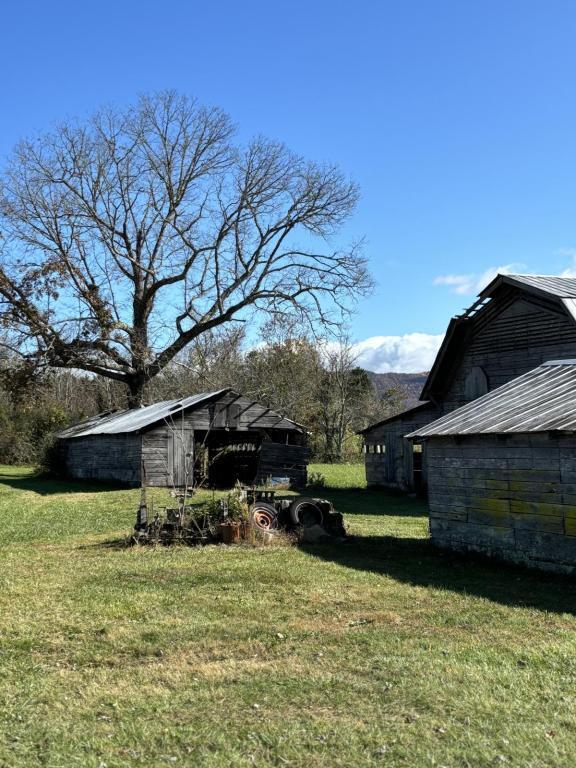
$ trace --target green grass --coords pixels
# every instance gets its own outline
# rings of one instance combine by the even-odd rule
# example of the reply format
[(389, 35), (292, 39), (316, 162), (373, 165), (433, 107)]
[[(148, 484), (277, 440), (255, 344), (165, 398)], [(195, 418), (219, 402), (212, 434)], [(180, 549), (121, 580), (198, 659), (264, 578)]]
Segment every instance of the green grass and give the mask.
[(139, 492), (44, 481), (25, 469), (0, 467), (0, 767), (53, 768), (185, 765), (207, 767), (299, 766), (309, 768), (340, 766), (471, 766), (573, 767), (576, 753), (576, 593), (574, 581), (435, 552), (429, 545), (424, 504), (419, 500), (364, 489), (361, 466), (317, 467), (330, 484), (322, 492), (344, 512), (353, 539), (343, 544), (298, 549), (289, 547), (119, 548), (113, 544), (132, 527)]

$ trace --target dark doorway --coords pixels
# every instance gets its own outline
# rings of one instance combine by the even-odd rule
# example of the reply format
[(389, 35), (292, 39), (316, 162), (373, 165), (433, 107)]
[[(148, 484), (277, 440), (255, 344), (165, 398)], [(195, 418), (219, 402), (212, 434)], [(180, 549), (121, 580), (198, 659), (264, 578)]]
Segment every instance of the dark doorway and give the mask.
[(208, 451), (208, 482), (211, 487), (230, 488), (237, 482), (247, 485), (253, 485), (258, 469), (260, 454), (260, 437), (256, 434), (246, 432), (241, 434), (231, 435), (214, 435), (209, 438)]
[(415, 492), (419, 495), (425, 495), (425, 488), (423, 466), (423, 444), (414, 443), (412, 447), (413, 486)]

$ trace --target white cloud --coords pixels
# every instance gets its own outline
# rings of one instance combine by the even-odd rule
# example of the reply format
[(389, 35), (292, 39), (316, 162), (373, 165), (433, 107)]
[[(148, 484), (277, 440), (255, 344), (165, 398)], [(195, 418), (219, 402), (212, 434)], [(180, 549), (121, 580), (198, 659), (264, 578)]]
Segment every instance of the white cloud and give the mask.
[(411, 333), (397, 336), (374, 336), (354, 344), (353, 350), (357, 357), (357, 364), (366, 369), (378, 373), (395, 372), (416, 373), (430, 370), (443, 339), (443, 334)]
[(498, 274), (512, 274), (520, 272), (526, 273), (526, 269), (525, 265), (517, 263), (490, 267), (481, 273), (453, 274), (437, 276), (432, 283), (435, 285), (443, 285), (448, 286), (453, 293), (460, 295), (476, 295), (482, 291)]
[(572, 278), (576, 278), (576, 249), (572, 248), (561, 248), (558, 253), (564, 257), (569, 258), (570, 262), (570, 266), (560, 273), (560, 277)]
[(475, 275), (471, 274), (450, 274), (436, 277), (433, 282), (434, 285), (445, 285), (450, 287), (452, 292), (458, 294), (468, 294), (472, 292), (475, 281)]

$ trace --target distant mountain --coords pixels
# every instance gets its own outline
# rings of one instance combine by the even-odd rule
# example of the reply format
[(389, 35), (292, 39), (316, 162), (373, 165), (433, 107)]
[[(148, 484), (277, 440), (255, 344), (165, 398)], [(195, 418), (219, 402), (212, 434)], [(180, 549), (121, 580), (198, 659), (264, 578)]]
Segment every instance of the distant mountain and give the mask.
[(406, 408), (411, 407), (419, 402), (419, 397), (428, 375), (428, 372), (416, 373), (376, 373), (368, 371), (368, 375), (376, 391), (380, 396), (384, 396), (391, 390), (398, 390), (405, 393)]

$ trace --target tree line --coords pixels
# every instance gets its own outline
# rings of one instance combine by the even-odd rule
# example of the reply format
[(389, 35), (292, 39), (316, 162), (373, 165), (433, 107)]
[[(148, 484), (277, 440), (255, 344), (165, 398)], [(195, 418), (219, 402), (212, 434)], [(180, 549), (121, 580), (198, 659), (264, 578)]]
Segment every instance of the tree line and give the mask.
[[(365, 370), (357, 366), (350, 344), (344, 341), (328, 344), (300, 336), (276, 334), (268, 327), (265, 334), (268, 340), (247, 344), (245, 329), (239, 328), (205, 335), (194, 342), (145, 387), (142, 402), (149, 403), (228, 388), (238, 391), (302, 424), (308, 429), (313, 459), (334, 462), (360, 460), (361, 442), (356, 432), (376, 420), (402, 409), (406, 394), (399, 389), (377, 394)], [(35, 463), (41, 461), (43, 453), (59, 429), (98, 413), (127, 408), (126, 391), (120, 382), (78, 371), (50, 369), (34, 374), (14, 365), (11, 355), (4, 355), (0, 369), (0, 463)]]

